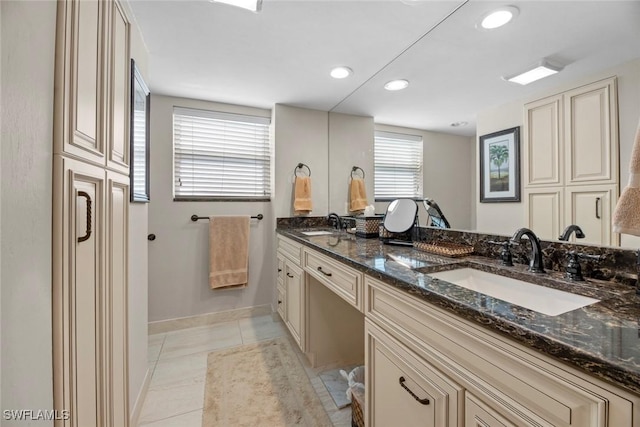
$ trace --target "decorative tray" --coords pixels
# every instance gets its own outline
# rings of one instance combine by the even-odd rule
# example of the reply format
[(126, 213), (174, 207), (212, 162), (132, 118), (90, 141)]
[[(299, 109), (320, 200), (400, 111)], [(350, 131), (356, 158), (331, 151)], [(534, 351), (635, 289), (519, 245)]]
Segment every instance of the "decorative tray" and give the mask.
[(416, 249), (438, 255), (450, 257), (461, 257), (471, 255), (474, 250), (473, 246), (440, 241), (434, 242), (414, 242), (413, 245)]

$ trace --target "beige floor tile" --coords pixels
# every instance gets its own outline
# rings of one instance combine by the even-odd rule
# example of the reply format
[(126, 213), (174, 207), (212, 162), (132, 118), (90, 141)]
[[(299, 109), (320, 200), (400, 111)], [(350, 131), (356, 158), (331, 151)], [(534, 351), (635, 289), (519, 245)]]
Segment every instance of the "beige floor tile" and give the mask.
[(242, 319), (238, 321), (242, 336), (243, 343), (246, 344), (252, 343), (263, 340), (270, 339), (282, 336), (287, 333), (284, 323), (278, 319), (274, 320), (273, 315), (266, 315), (257, 317)]
[(202, 410), (196, 410), (198, 411), (189, 412), (185, 414), (179, 415), (161, 420), (153, 422), (146, 424), (140, 424), (140, 426), (151, 427), (202, 427)]
[(160, 360), (208, 351), (210, 351), (237, 346), (242, 344), (242, 340), (239, 326), (237, 321), (219, 324), (206, 326), (171, 332), (167, 333), (160, 356)]
[(148, 338), (148, 345), (150, 346), (160, 344), (162, 344), (164, 341), (166, 333), (161, 333), (159, 334), (149, 335)]
[(159, 357), (163, 345), (164, 344), (160, 343), (159, 344), (149, 345), (148, 348), (148, 359), (146, 359), (150, 362), (152, 361), (156, 361)]
[(161, 420), (170, 417), (202, 409), (203, 406), (205, 382), (203, 377), (202, 381), (194, 384), (163, 388), (149, 389), (141, 413), (139, 423), (143, 424)]
[(192, 384), (203, 381), (206, 376), (208, 352), (201, 352), (178, 357), (160, 360), (156, 364), (153, 376), (150, 384), (150, 388), (167, 387)]

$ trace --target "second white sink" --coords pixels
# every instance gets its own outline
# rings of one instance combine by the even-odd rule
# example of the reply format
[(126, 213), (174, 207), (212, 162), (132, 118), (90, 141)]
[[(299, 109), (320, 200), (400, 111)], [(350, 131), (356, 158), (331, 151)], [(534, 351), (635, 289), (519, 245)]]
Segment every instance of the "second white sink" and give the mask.
[(470, 268), (463, 268), (429, 274), (429, 276), (514, 304), (550, 316), (555, 316), (589, 305), (599, 302), (599, 300), (539, 285)]
[(317, 230), (315, 231), (302, 231), (301, 233), (308, 236), (331, 235), (334, 234), (332, 233), (334, 232), (321, 230)]

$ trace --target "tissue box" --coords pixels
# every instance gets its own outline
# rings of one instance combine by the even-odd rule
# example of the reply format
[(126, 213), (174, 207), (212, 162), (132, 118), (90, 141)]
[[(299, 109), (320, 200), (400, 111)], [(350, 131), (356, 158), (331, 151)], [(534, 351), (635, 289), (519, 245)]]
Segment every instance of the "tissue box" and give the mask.
[(383, 218), (382, 214), (377, 216), (359, 216), (355, 217), (356, 229), (356, 236), (360, 237), (369, 238), (377, 238), (379, 235), (379, 228)]

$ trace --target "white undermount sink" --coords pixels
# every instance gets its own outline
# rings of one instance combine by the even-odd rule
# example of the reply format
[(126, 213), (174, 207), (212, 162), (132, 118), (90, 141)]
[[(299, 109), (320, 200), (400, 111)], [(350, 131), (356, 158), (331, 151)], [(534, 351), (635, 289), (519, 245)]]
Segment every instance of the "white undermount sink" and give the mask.
[(321, 230), (317, 230), (315, 231), (302, 231), (301, 233), (308, 236), (314, 236), (327, 235), (331, 235), (334, 233), (330, 231)]
[(511, 278), (469, 268), (451, 270), (428, 274), (431, 278), (435, 278), (523, 307), (550, 316), (555, 316), (589, 305), (599, 302), (599, 300)]

